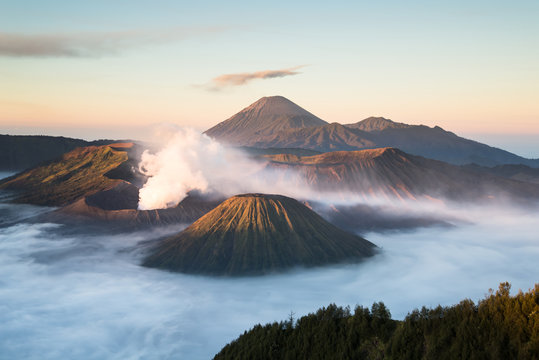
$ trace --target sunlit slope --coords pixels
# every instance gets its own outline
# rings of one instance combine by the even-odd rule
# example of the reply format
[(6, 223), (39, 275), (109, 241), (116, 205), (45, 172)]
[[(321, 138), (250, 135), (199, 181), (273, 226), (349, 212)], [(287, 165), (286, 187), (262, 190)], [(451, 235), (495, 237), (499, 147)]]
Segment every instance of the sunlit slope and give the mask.
[(83, 147), (64, 154), (60, 159), (23, 172), (0, 182), (0, 189), (13, 190), (18, 191), (15, 201), (40, 205), (61, 206), (72, 202), (82, 197), (100, 191), (110, 189), (122, 181), (118, 179), (112, 179), (104, 175), (110, 171), (117, 168), (128, 159), (127, 149), (134, 144), (128, 143)]
[(314, 212), (294, 199), (278, 195), (249, 194), (235, 196), (227, 200), (177, 235), (164, 240), (144, 262), (145, 266), (161, 268), (180, 272), (219, 275), (265, 274), (296, 266), (313, 266), (346, 261), (356, 261), (374, 254), (375, 246), (366, 240), (346, 232), (327, 222)]
[(421, 157), (410, 155), (394, 148), (380, 148), (369, 150), (331, 152), (313, 156), (277, 155), (266, 156), (270, 161), (268, 166), (285, 172), (285, 176), (299, 176), (301, 180), (321, 191), (349, 192), (363, 196), (382, 196), (406, 199), (439, 198), (458, 200), (468, 200), (493, 199), (507, 196), (523, 199), (539, 199), (539, 185), (508, 179)]
[(69, 224), (106, 223), (121, 227), (141, 227), (185, 223), (191, 223), (218, 205), (222, 199), (208, 199), (195, 195), (189, 196), (176, 206), (168, 209), (138, 210), (139, 188), (146, 178), (135, 169), (138, 163), (137, 152), (141, 149), (131, 143), (116, 143), (116, 144), (78, 148), (66, 154), (59, 159), (21, 173), (7, 179), (0, 183), (0, 189), (12, 190), (15, 197), (9, 200), (16, 202), (61, 207), (55, 211), (42, 216), (42, 220)]

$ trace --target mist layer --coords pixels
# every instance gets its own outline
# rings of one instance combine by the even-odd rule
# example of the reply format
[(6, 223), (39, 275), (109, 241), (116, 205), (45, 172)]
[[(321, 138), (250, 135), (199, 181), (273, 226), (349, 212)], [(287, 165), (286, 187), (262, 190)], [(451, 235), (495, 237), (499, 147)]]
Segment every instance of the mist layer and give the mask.
[(415, 307), (453, 304), (464, 298), (479, 299), (491, 288), (496, 288), (500, 281), (511, 281), (514, 289), (531, 287), (539, 277), (536, 260), (539, 256), (539, 240), (536, 234), (537, 213), (519, 210), (484, 208), (459, 211), (474, 223), (456, 228), (433, 228), (415, 232), (395, 234), (366, 234), (367, 238), (382, 248), (382, 254), (361, 264), (300, 270), (273, 276), (228, 279), (184, 275), (139, 267), (141, 256), (137, 243), (164, 235), (164, 232), (141, 232), (110, 236), (61, 235), (61, 227), (53, 224), (20, 224), (0, 229), (0, 271), (3, 275), (0, 281), (0, 357), (38, 359), (139, 359), (164, 358), (208, 359), (227, 343), (255, 324), (284, 319), (291, 311), (300, 316), (333, 302), (339, 305), (370, 305), (375, 301), (384, 301), (395, 318), (402, 318)]

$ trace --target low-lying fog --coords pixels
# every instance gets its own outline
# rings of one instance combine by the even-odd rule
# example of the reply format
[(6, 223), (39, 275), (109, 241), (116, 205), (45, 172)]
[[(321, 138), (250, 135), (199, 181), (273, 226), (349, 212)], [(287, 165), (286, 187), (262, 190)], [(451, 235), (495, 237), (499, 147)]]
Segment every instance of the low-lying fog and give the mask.
[[(472, 223), (459, 223), (457, 227), (435, 227), (403, 233), (369, 233), (364, 236), (382, 248), (381, 254), (362, 264), (295, 271), (278, 275), (249, 278), (213, 278), (170, 273), (138, 266), (141, 253), (133, 248), (138, 242), (162, 236), (166, 231), (92, 236), (64, 232), (60, 225), (20, 223), (0, 228), (0, 358), (5, 359), (209, 359), (227, 343), (256, 324), (286, 319), (291, 310), (299, 317), (330, 303), (354, 306), (358, 304), (369, 306), (376, 301), (383, 301), (390, 309), (394, 318), (401, 319), (415, 307), (453, 304), (464, 298), (479, 299), (502, 281), (511, 281), (514, 290), (531, 288), (539, 279), (539, 236), (537, 230), (539, 212), (504, 208), (461, 209), (459, 215)], [(11, 205), (3, 205), (5, 214)]]

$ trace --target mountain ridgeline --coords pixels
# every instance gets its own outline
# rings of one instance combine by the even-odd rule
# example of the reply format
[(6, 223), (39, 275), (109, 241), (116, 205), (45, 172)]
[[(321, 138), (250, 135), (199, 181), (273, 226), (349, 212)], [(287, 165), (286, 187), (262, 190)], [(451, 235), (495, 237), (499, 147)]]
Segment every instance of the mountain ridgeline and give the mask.
[(107, 173), (115, 169), (128, 160), (128, 154), (127, 150), (133, 147), (134, 143), (119, 143), (112, 146), (107, 145), (80, 147), (68, 152), (58, 159), (20, 173), (6, 179), (0, 180), (0, 189), (16, 191), (16, 202), (50, 206), (60, 206), (68, 204), (85, 195), (112, 188), (122, 181), (108, 177)]
[(308, 267), (343, 262), (356, 262), (375, 254), (376, 246), (368, 241), (357, 236), (344, 231), (327, 222), (309, 208), (295, 200), (281, 195), (245, 194), (230, 198), (198, 220), (179, 234), (164, 240), (155, 246), (142, 265), (181, 272), (214, 275), (258, 275), (276, 272), (299, 266)]
[(230, 118), (207, 130), (205, 134), (222, 142), (239, 146), (266, 148), (300, 148), (323, 152), (336, 151), (344, 151), (390, 147), (397, 148), (410, 154), (443, 161), (458, 165), (474, 163), (485, 166), (494, 166), (502, 164), (522, 164), (539, 168), (539, 159), (527, 159), (503, 150), (460, 137), (437, 126), (433, 128), (422, 125), (410, 125), (399, 123), (380, 117), (371, 117), (353, 124), (328, 123), (281, 96), (264, 97)]
[(458, 201), (494, 200), (499, 198), (510, 197), (515, 199), (537, 201), (539, 197), (539, 184), (504, 177), (482, 171), (483, 167), (464, 167), (452, 165), (444, 162), (411, 155), (394, 148), (378, 148), (378, 149), (355, 151), (338, 151), (309, 156), (298, 156), (291, 154), (265, 155), (269, 168), (277, 169), (282, 176), (288, 178), (299, 178), (298, 180), (320, 191), (329, 192), (346, 192), (365, 198), (372, 196), (416, 200), (448, 199)]
[(27, 170), (0, 181), (0, 190), (8, 190), (10, 202), (60, 207), (56, 211), (43, 215), (42, 220), (56, 222), (73, 224), (104, 223), (108, 224), (107, 228), (115, 228), (119, 229), (183, 223), (191, 223), (220, 203), (222, 199), (207, 199), (196, 194), (191, 194), (173, 208), (149, 210), (138, 210), (139, 190), (147, 178), (137, 170), (141, 147), (134, 143), (115, 143), (107, 145), (80, 147), (66, 153), (57, 159)]
[(7, 135), (0, 135), (0, 171), (18, 171), (30, 168), (38, 165), (46, 161), (49, 161), (61, 157), (63, 154), (73, 150), (78, 147), (95, 146), (108, 144), (119, 141), (108, 140), (88, 141), (73, 138), (46, 136), (29, 136)]

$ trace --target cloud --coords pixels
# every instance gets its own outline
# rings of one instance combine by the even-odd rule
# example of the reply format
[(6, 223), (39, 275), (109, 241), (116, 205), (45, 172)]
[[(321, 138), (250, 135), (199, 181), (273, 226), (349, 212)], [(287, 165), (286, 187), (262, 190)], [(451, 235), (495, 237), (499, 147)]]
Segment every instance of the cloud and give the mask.
[(477, 223), (453, 229), (437, 228), (408, 233), (369, 234), (367, 238), (383, 248), (382, 254), (361, 264), (323, 267), (252, 278), (238, 278), (194, 276), (140, 267), (140, 252), (133, 249), (138, 242), (161, 238), (170, 232), (151, 231), (116, 234), (85, 235), (51, 224), (20, 224), (0, 228), (0, 324), (0, 352), (2, 358), (59, 359), (145, 359), (154, 358), (209, 359), (226, 344), (256, 324), (282, 320), (292, 311), (299, 317), (329, 304), (370, 306), (374, 301), (384, 301), (396, 319), (401, 319), (415, 307), (453, 304), (465, 298), (476, 300), (503, 281), (511, 281), (514, 290), (532, 288), (538, 277), (537, 212), (488, 207), (460, 214)]
[(298, 66), (290, 68), (277, 70), (265, 70), (254, 72), (249, 73), (245, 73), (227, 74), (221, 75), (212, 79), (211, 84), (207, 88), (211, 90), (219, 90), (225, 87), (234, 86), (239, 86), (244, 85), (253, 80), (258, 79), (267, 79), (278, 78), (300, 74), (297, 70), (305, 66)]
[(77, 33), (69, 34), (65, 33), (49, 34), (25, 34), (0, 32), (0, 56), (9, 57), (96, 57), (115, 54), (126, 49), (138, 46), (177, 41), (189, 36), (217, 32), (223, 29), (215, 27), (195, 29), (179, 28), (162, 31), (136, 31), (89, 33)]
[[(265, 169), (265, 162), (255, 161), (246, 154), (236, 149), (224, 146), (207, 136), (189, 128), (169, 128), (167, 137), (160, 136), (160, 141), (165, 144), (158, 152), (152, 153), (147, 150), (142, 154), (139, 170), (149, 177), (139, 194), (139, 209), (144, 210), (156, 209), (176, 206), (182, 200), (186, 197), (189, 191), (196, 190), (205, 194), (218, 194), (226, 197), (241, 193), (262, 191), (269, 193), (277, 193), (291, 196), (301, 194), (289, 177), (285, 178), (272, 169)], [(307, 188), (303, 185), (302, 189), (305, 193)], [(236, 174), (242, 174), (241, 178)]]

